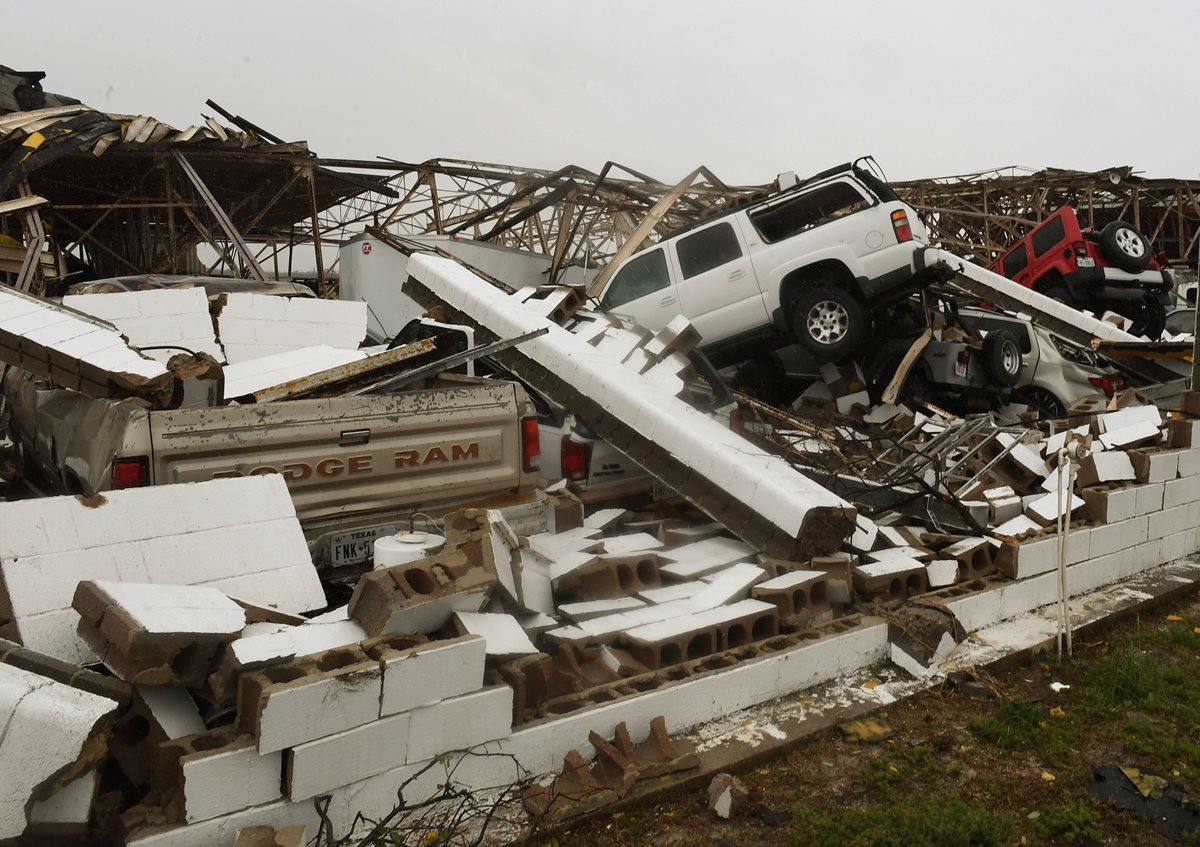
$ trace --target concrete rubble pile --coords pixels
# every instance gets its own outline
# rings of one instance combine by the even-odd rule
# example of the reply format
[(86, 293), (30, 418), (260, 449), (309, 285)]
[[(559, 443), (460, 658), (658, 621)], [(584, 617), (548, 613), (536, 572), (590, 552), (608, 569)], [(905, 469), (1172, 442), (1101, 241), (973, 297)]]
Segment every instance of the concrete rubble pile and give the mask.
[[(566, 485), (551, 486), (523, 505), (520, 520), (500, 509), (463, 507), (443, 517), (444, 545), (427, 556), (359, 573), (343, 595), (314, 568), (285, 480), (276, 474), (0, 504), (0, 761), (20, 774), (0, 808), (0, 839), (29, 834), (100, 832), (130, 846), (303, 844), (322, 831), (336, 839), (397, 807), (435, 795), (452, 766), (456, 783), (482, 793), (521, 784), (529, 815), (558, 821), (624, 797), (640, 782), (699, 767), (697, 752), (681, 733), (706, 722), (890, 659), (916, 676), (936, 675), (969, 633), (1057, 600), (1059, 515), (1070, 514), (1065, 581), (1076, 596), (1200, 549), (1200, 423), (1164, 414), (1131, 391), (1108, 404), (1077, 404), (1065, 420), (973, 429), (931, 410), (869, 406), (857, 374), (832, 367), (791, 413), (751, 426), (747, 439), (683, 401), (695, 331), (683, 320), (654, 335), (604, 318), (563, 327), (571, 295), (560, 288), (505, 294), (449, 259), (414, 255), (409, 286), (428, 308), (437, 304), (490, 340), (545, 332), (496, 358), (573, 413), (679, 493), (692, 511), (587, 510)], [(230, 338), (270, 358), (292, 352), (250, 303), (247, 315), (225, 305), (210, 347), (201, 322), (154, 333), (109, 313), (131, 339), (194, 338), (232, 360)], [(870, 505), (904, 486), (950, 511)], [(321, 340), (335, 350), (359, 330), (332, 327)], [(1074, 461), (1073, 487), (1059, 485), (1062, 453)], [(918, 636), (897, 621), (924, 621)]]

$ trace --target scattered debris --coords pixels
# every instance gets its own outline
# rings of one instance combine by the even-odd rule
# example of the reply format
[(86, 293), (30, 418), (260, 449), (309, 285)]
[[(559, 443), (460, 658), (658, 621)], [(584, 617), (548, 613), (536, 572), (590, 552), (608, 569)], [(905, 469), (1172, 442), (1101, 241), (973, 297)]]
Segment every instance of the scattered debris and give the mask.
[(741, 813), (746, 807), (749, 795), (747, 790), (740, 780), (726, 773), (719, 773), (710, 782), (707, 793), (708, 807), (710, 812), (719, 818), (729, 820)]

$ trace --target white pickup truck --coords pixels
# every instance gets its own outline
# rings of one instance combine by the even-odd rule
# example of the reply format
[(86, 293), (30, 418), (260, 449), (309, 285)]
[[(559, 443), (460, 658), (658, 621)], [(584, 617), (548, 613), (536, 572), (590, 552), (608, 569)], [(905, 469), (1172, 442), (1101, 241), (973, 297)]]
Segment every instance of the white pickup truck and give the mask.
[(718, 364), (763, 353), (763, 340), (797, 342), (822, 361), (851, 357), (870, 334), (872, 314), (910, 294), (934, 277), (918, 271), (913, 260), (928, 244), (928, 236), (914, 209), (902, 201), (890, 186), (873, 171), (869, 157), (831, 169), (786, 187), (767, 197), (697, 223), (628, 258), (614, 272), (600, 295), (600, 310), (631, 318), (649, 330), (658, 330), (679, 314), (687, 317), (702, 335), (704, 351)]
[(92, 496), (109, 489), (206, 480), (219, 477), (280, 473), (286, 479), (317, 564), (347, 564), (365, 559), (375, 538), (398, 531), (413, 513), (444, 510), (448, 505), (531, 490), (537, 486), (539, 447), (536, 411), (520, 384), (449, 374), (440, 375), (431, 388), (389, 394), (297, 400), (191, 409), (149, 410), (136, 402), (90, 399), (15, 368), (5, 377), (4, 392), (11, 411), (10, 433), (26, 472), (54, 492)]

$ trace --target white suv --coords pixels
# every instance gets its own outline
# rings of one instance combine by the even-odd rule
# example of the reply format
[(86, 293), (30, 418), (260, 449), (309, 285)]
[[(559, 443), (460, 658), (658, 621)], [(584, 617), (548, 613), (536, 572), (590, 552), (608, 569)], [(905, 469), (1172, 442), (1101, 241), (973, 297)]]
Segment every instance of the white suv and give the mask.
[(869, 157), (825, 171), (755, 202), (699, 222), (628, 258), (614, 273), (600, 296), (600, 309), (630, 318), (650, 330), (658, 330), (679, 314), (686, 316), (701, 334), (705, 351), (717, 362), (726, 362), (769, 338), (794, 340), (824, 361), (851, 356), (870, 333), (872, 313), (912, 292), (927, 280), (914, 273), (913, 255), (928, 245), (928, 234), (914, 211), (878, 176), (867, 169), (875, 164)]

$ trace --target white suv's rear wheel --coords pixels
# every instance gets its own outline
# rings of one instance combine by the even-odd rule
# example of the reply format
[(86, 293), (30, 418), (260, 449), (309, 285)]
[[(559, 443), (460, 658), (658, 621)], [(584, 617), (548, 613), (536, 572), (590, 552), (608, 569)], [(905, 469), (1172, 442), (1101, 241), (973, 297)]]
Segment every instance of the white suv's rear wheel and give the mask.
[(810, 353), (822, 360), (841, 359), (854, 353), (867, 334), (869, 319), (865, 309), (855, 296), (844, 288), (819, 286), (806, 289), (795, 302), (792, 326), (797, 342)]

